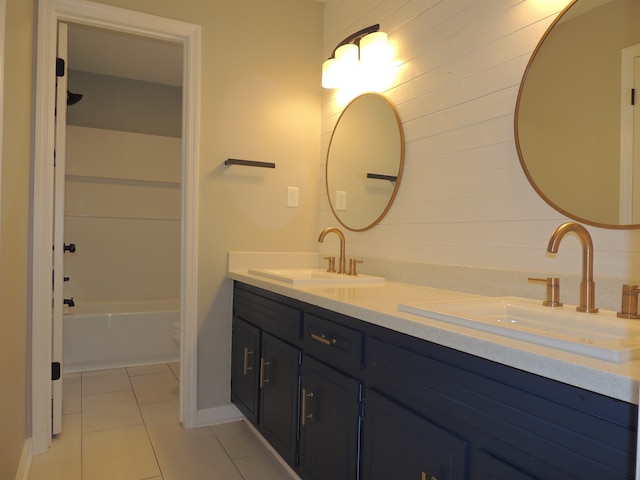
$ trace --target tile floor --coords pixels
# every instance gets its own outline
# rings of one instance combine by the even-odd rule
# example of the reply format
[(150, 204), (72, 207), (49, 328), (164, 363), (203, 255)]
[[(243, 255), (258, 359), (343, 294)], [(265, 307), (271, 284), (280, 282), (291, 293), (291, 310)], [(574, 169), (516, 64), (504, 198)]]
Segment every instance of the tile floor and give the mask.
[(210, 427), (185, 429), (178, 423), (178, 364), (159, 364), (148, 366), (116, 369), (65, 375), (63, 386), (63, 432), (55, 438), (49, 451), (33, 458), (29, 480), (290, 480), (294, 479), (243, 421)]

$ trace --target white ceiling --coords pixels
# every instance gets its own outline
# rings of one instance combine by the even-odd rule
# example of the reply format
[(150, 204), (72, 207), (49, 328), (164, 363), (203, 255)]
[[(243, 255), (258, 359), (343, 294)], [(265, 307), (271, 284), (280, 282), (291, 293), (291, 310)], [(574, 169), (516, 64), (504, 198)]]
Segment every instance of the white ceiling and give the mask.
[(181, 86), (183, 65), (182, 58), (182, 45), (154, 39), (79, 25), (69, 24), (68, 63), (70, 69), (176, 86)]

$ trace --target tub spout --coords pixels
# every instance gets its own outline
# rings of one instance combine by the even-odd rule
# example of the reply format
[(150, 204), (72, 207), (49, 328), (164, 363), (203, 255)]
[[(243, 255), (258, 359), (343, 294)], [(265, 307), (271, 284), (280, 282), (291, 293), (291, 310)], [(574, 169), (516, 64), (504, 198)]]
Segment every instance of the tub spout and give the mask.
[(75, 305), (73, 298), (69, 298), (71, 299), (64, 299), (63, 303), (68, 306), (70, 307), (74, 307)]
[(561, 225), (553, 232), (548, 244), (547, 251), (550, 253), (557, 253), (560, 242), (566, 233), (574, 231), (580, 240), (582, 247), (582, 278), (580, 286), (580, 304), (576, 308), (577, 311), (589, 313), (596, 313), (599, 309), (595, 307), (595, 284), (593, 280), (593, 243), (590, 235), (586, 229), (580, 224), (573, 222), (568, 222)]

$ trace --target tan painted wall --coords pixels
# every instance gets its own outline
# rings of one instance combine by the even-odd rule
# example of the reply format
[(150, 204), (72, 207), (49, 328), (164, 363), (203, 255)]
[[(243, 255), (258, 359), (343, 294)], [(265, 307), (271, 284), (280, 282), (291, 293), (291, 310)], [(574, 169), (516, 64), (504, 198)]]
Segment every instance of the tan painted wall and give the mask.
[(23, 447), (28, 436), (28, 320), (28, 264), (30, 164), (31, 156), (31, 93), (34, 1), (7, 0), (6, 35), (3, 150), (2, 170), (0, 240), (0, 352), (0, 450), (0, 478), (11, 480), (15, 477)]

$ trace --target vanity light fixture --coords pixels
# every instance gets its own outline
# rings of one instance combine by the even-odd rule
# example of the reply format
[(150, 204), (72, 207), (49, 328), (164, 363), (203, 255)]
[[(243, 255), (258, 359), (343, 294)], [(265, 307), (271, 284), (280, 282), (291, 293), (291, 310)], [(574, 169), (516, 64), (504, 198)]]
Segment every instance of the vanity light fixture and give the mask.
[[(380, 31), (380, 25), (376, 24), (365, 28), (349, 36), (340, 42), (333, 51), (331, 57), (324, 62), (322, 68), (322, 87), (328, 89), (339, 88), (357, 81), (369, 85), (372, 79), (389, 76), (384, 74), (390, 70), (393, 52), (388, 42), (387, 33)], [(379, 90), (374, 87), (369, 90)]]

